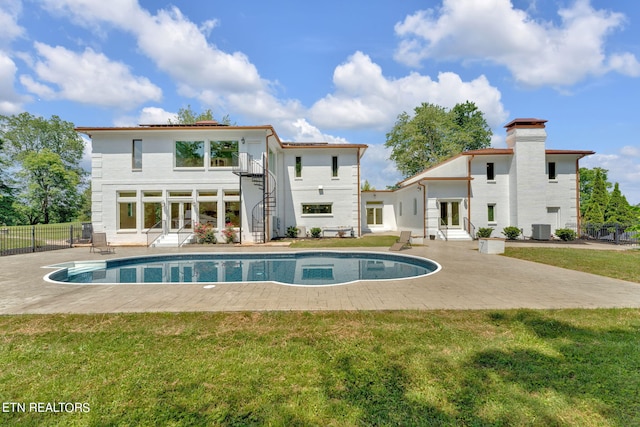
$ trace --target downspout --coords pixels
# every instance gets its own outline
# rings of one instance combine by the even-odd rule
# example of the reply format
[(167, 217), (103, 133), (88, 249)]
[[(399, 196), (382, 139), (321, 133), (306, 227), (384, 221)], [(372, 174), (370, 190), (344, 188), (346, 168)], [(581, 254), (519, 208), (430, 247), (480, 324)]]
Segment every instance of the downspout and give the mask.
[(427, 208), (426, 203), (426, 186), (420, 181), (418, 181), (417, 184), (418, 186), (422, 187), (423, 203), (423, 222), (422, 220), (423, 228), (423, 239), (427, 237), (427, 233), (426, 220), (427, 220), (426, 215)]
[[(470, 233), (471, 229), (471, 163), (475, 156), (476, 155), (471, 155), (468, 160), (467, 169), (467, 207), (467, 229)], [(475, 236), (471, 236), (472, 240)]]
[(361, 188), (360, 179), (361, 181), (360, 172), (360, 147), (357, 150), (357, 195), (358, 193), (357, 202), (357, 210), (358, 232), (358, 237), (362, 237), (361, 211)]

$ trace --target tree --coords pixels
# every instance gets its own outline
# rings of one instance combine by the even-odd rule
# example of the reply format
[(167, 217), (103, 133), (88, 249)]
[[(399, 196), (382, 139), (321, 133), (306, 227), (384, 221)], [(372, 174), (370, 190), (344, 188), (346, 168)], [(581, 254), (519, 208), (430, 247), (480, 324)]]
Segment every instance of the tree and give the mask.
[[(600, 170), (596, 170), (593, 182), (593, 188), (586, 209), (595, 212), (601, 212), (603, 216), (603, 221), (598, 223), (606, 222), (606, 218), (605, 214), (609, 200), (609, 196), (604, 179), (604, 174)], [(597, 205), (597, 208), (593, 205)]]
[(363, 184), (361, 186), (361, 190), (364, 191), (374, 191), (375, 189), (375, 187), (371, 185), (368, 181), (369, 180), (365, 180)]
[(72, 221), (77, 216), (81, 199), (78, 189), (80, 182), (80, 175), (75, 171), (67, 168), (59, 155), (46, 149), (38, 153), (33, 152), (26, 155), (23, 160), (23, 168), (17, 175), (25, 180), (28, 184), (25, 190), (21, 194), (21, 204), (26, 208), (22, 211), (28, 216), (32, 224), (41, 222), (47, 224), (54, 222), (60, 223)]
[(490, 145), (492, 133), (481, 111), (470, 101), (457, 105), (449, 111), (440, 106), (427, 103), (415, 108), (413, 118), (404, 112), (399, 115), (393, 128), (386, 136), (385, 147), (392, 149), (390, 158), (405, 178), (414, 175), (419, 172), (463, 151), (485, 148)]
[(3, 148), (3, 161), (8, 163), (14, 177), (20, 179), (21, 185), (12, 195), (16, 197), (12, 204), (14, 217), (22, 218), (21, 222), (35, 223), (64, 222), (74, 219), (78, 215), (79, 186), (85, 173), (80, 166), (84, 148), (83, 139), (76, 133), (74, 123), (67, 122), (54, 115), (49, 119), (34, 116), (26, 112), (12, 116), (0, 116), (0, 138)]
[(603, 180), (607, 191), (613, 186), (608, 180), (608, 170), (600, 167), (596, 167), (592, 168), (579, 168), (580, 182), (580, 200), (581, 214), (584, 215), (589, 204), (594, 187), (596, 176), (599, 171)]
[(628, 225), (632, 224), (635, 218), (634, 213), (625, 196), (620, 192), (619, 185), (616, 181), (614, 188), (611, 194), (605, 211), (605, 222), (609, 224), (621, 224)]
[[(215, 121), (213, 113), (211, 109), (208, 109), (200, 113), (197, 113), (193, 111), (190, 105), (185, 108), (180, 108), (176, 116), (176, 120), (168, 120), (169, 124), (194, 124), (200, 121)], [(231, 124), (230, 117), (226, 114), (223, 118), (221, 123), (227, 125)]]

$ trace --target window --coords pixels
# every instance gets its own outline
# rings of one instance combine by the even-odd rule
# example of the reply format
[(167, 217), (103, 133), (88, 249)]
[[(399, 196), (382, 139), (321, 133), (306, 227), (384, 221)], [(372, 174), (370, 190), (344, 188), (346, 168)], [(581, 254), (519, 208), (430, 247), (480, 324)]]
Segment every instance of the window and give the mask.
[(336, 156), (332, 156), (332, 177), (338, 177), (338, 157)]
[(150, 228), (159, 223), (162, 219), (162, 202), (147, 202), (143, 202), (144, 218), (144, 223), (143, 228)]
[(296, 158), (295, 156), (295, 177), (297, 178), (301, 178), (302, 174), (302, 161), (301, 157), (297, 156)]
[(413, 214), (414, 216), (418, 214), (417, 201), (417, 200), (415, 197), (413, 200)]
[(119, 191), (117, 194), (118, 224), (120, 229), (137, 229), (137, 191)]
[(302, 214), (332, 214), (332, 204), (302, 204)]
[(382, 225), (383, 221), (383, 202), (368, 202), (366, 206), (367, 224), (370, 225)]
[(495, 204), (489, 204), (487, 207), (488, 222), (496, 222), (496, 220)]
[(204, 141), (176, 141), (175, 146), (175, 167), (186, 167), (184, 168), (195, 167), (204, 168)]
[(215, 228), (217, 228), (217, 211), (218, 201), (207, 201), (198, 203), (199, 209), (199, 224), (209, 224)]
[(494, 163), (487, 163), (486, 166), (486, 172), (487, 180), (491, 181), (495, 180), (495, 176)]
[(134, 139), (132, 142), (132, 169), (137, 170), (142, 170), (142, 140), (138, 139)]
[(210, 167), (226, 167), (237, 166), (238, 141), (210, 141)]
[(402, 216), (403, 206), (402, 202), (399, 202), (399, 216)]
[(554, 162), (549, 162), (548, 165), (548, 176), (549, 180), (553, 180), (557, 179), (556, 167), (556, 163)]

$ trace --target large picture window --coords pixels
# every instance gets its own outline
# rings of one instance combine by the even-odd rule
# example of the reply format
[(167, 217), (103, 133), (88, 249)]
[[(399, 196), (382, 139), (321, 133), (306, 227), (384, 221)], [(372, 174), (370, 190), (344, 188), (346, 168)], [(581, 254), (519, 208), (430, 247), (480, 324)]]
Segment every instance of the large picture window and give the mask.
[(204, 168), (204, 141), (175, 141), (175, 167), (193, 167)]
[(119, 205), (119, 229), (136, 229), (136, 202), (122, 202), (117, 205)]
[(302, 214), (332, 214), (332, 204), (302, 204)]
[(383, 225), (383, 202), (368, 202), (366, 206), (367, 224), (370, 225)]
[(226, 167), (237, 166), (238, 141), (210, 141), (210, 167)]

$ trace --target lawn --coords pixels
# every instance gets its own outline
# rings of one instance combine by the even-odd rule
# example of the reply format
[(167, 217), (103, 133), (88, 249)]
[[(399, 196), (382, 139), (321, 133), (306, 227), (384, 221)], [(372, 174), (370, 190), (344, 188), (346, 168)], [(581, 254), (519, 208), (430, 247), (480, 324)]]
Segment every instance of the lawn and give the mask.
[(590, 273), (640, 283), (640, 250), (619, 251), (615, 250), (593, 250), (566, 248), (551, 248), (507, 247), (504, 255), (512, 257)]
[[(0, 316), (0, 394), (4, 402), (25, 402), (26, 412), (0, 412), (0, 424), (25, 426), (60, 425), (163, 425), (184, 426), (215, 425), (228, 426), (265, 425), (299, 426), (412, 425), (450, 425), (615, 426), (640, 425), (640, 354), (638, 350), (639, 310), (621, 310), (370, 312), (216, 313)], [(78, 402), (85, 412), (29, 412), (29, 403)]]

